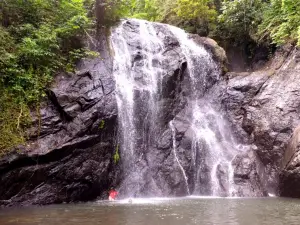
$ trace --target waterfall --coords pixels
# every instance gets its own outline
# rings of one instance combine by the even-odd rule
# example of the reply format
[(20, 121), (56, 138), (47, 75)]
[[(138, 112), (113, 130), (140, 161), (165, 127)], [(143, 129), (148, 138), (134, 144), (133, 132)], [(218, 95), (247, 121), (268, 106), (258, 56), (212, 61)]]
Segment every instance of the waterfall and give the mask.
[[(116, 83), (116, 94), (119, 118), (119, 133), (121, 146), (124, 178), (120, 188), (125, 196), (141, 196), (145, 193), (161, 191), (162, 196), (170, 182), (166, 181), (169, 177), (163, 178), (160, 174), (159, 166), (149, 159), (151, 155), (155, 151), (161, 154), (157, 149), (157, 142), (170, 128), (171, 134), (169, 141), (170, 151), (173, 152), (172, 156), (168, 154), (162, 162), (166, 163), (174, 169), (178, 170), (185, 188), (180, 193), (199, 195), (233, 196), (235, 192), (234, 183), (234, 170), (232, 163), (235, 156), (241, 151), (222, 115), (217, 112), (204, 95), (211, 85), (211, 79), (219, 80), (220, 71), (209, 52), (203, 47), (192, 41), (184, 31), (173, 26), (133, 19), (123, 21), (120, 25), (112, 30), (111, 43), (114, 53), (114, 75)], [(166, 102), (175, 98), (175, 90), (169, 90), (164, 85), (171, 83), (174, 87), (181, 78), (173, 79), (169, 72), (173, 67), (177, 74), (184, 72), (181, 67), (186, 61), (190, 85), (189, 94), (187, 98), (187, 104), (191, 112), (187, 122), (192, 134), (191, 147), (184, 150), (190, 152), (191, 159), (185, 159), (177, 153), (176, 140), (176, 115), (172, 116), (173, 111), (165, 115)], [(167, 157), (172, 157), (176, 165), (170, 164)], [(189, 160), (189, 166), (181, 160)], [(171, 92), (168, 97), (164, 96), (167, 91)], [(170, 55), (174, 55), (175, 59), (169, 60)], [(174, 181), (176, 186), (181, 184)], [(163, 121), (167, 118), (171, 118), (167, 121)], [(168, 100), (163, 101), (164, 97)], [(154, 173), (155, 169), (159, 170)]]
[[(126, 33), (124, 29), (124, 25), (127, 21), (123, 21), (121, 25), (116, 28), (112, 34), (111, 41), (114, 52), (114, 74), (116, 82), (116, 95), (118, 107), (121, 138), (121, 145), (123, 150), (127, 153), (122, 155), (125, 163), (124, 169), (127, 173), (127, 180), (123, 186), (127, 195), (132, 196), (138, 195), (140, 187), (142, 181), (143, 171), (138, 171), (138, 168), (134, 169), (137, 164), (141, 163), (143, 155), (136, 151), (138, 149), (146, 149), (149, 145), (153, 126), (158, 109), (156, 102), (161, 82), (161, 69), (152, 62), (160, 62), (163, 49), (163, 45), (157, 37), (150, 23), (138, 20), (132, 20), (138, 24), (138, 33), (139, 39), (134, 39), (134, 43), (128, 43), (131, 37), (126, 37)], [(139, 51), (133, 53), (130, 49), (132, 45), (138, 45)]]

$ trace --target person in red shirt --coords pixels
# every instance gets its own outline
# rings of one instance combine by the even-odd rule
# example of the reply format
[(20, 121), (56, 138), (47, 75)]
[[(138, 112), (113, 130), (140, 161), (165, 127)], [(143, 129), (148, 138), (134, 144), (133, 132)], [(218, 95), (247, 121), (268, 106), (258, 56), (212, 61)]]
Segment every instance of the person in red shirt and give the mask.
[(110, 201), (114, 201), (116, 198), (118, 194), (118, 192), (112, 188), (109, 192), (109, 199)]

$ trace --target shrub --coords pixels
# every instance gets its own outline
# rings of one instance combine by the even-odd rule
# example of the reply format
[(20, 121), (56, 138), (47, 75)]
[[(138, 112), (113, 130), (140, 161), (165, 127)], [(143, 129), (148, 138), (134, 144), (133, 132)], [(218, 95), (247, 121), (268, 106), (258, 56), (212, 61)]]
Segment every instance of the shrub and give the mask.
[(258, 25), (261, 21), (263, 12), (263, 6), (264, 4), (262, 0), (234, 0), (232, 1), (223, 1), (221, 9), (221, 13), (218, 17), (218, 24), (216, 32), (216, 35), (222, 39), (235, 42), (237, 44), (243, 43), (248, 40), (255, 39), (256, 34)]

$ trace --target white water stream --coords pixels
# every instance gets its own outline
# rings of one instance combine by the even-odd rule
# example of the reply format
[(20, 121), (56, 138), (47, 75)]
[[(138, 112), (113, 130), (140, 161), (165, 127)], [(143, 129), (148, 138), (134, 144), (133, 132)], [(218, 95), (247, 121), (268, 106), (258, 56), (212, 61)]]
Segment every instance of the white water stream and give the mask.
[(173, 152), (175, 160), (179, 167), (182, 172), (182, 174), (184, 178), (185, 183), (187, 190), (189, 196), (190, 194), (190, 192), (188, 184), (188, 178), (185, 171), (178, 158), (176, 150), (176, 128), (174, 126), (173, 121), (170, 121), (169, 124), (170, 127), (172, 132), (172, 144)]

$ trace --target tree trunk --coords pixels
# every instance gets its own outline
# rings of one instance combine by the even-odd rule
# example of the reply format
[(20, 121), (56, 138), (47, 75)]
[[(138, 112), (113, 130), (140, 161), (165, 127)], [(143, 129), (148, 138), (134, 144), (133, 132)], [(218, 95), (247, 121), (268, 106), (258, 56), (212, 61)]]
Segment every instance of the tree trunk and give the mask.
[(96, 0), (95, 5), (95, 14), (97, 21), (97, 27), (100, 28), (104, 26), (105, 24), (105, 11), (106, 1), (108, 0)]

